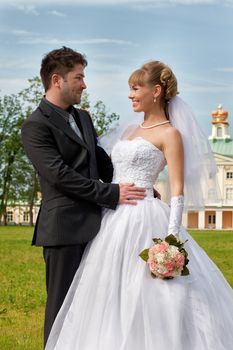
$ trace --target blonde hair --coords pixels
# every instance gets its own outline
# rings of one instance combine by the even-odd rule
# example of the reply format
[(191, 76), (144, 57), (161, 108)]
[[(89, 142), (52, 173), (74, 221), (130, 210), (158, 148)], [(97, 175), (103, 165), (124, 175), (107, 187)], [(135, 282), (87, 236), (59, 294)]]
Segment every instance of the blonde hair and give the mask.
[(162, 88), (162, 92), (161, 96), (164, 102), (169, 102), (170, 99), (178, 94), (177, 80), (175, 76), (170, 67), (163, 63), (159, 61), (150, 61), (142, 66), (141, 68), (133, 72), (129, 78), (129, 85), (141, 85), (139, 86), (149, 85), (151, 86), (159, 84)]

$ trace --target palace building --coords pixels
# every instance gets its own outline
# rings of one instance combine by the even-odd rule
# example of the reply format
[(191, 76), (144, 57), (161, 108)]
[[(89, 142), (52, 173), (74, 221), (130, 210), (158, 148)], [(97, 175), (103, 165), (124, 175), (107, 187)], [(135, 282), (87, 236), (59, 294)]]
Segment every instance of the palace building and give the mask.
[(205, 205), (205, 210), (196, 212), (189, 212), (184, 214), (183, 223), (187, 228), (208, 229), (233, 229), (233, 139), (232, 139), (229, 131), (228, 112), (223, 109), (222, 105), (219, 105), (216, 111), (212, 111), (212, 132), (210, 137), (209, 135), (209, 142), (213, 152), (218, 170), (217, 178), (221, 199), (219, 204)]

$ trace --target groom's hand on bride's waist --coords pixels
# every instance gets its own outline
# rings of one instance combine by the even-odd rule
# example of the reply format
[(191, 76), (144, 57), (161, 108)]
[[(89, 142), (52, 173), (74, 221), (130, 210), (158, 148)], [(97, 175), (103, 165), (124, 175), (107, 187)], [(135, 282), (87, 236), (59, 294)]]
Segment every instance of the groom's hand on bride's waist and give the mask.
[(144, 188), (135, 186), (134, 183), (122, 183), (120, 184), (119, 185), (120, 189), (119, 204), (128, 204), (135, 205), (137, 204), (137, 200), (141, 200), (145, 198), (146, 194), (146, 189)]

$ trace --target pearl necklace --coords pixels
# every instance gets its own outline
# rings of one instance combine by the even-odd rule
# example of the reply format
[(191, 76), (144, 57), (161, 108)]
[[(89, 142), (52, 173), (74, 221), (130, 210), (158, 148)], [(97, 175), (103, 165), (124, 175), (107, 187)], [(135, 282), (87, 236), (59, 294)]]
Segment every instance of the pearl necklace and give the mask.
[(168, 120), (160, 123), (159, 123), (149, 126), (143, 126), (143, 123), (139, 124), (139, 126), (143, 129), (148, 129), (152, 128), (165, 124), (170, 123), (170, 121)]

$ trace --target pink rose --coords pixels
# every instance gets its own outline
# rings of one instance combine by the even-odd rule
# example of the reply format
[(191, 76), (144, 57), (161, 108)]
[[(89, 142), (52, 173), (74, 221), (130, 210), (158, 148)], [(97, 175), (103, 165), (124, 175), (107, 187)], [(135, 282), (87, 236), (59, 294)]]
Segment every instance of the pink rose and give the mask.
[(166, 242), (162, 242), (162, 243), (158, 245), (158, 251), (161, 252), (166, 252), (169, 246), (170, 245)]
[(152, 247), (149, 249), (149, 256), (152, 256), (158, 254), (156, 253), (161, 253), (166, 252), (169, 246), (169, 244), (168, 243), (164, 241), (164, 242), (157, 244), (156, 244)]
[(177, 253), (176, 260), (176, 265), (177, 267), (181, 267), (184, 266), (185, 260), (185, 256), (184, 258), (183, 254), (179, 253), (178, 255)]
[(173, 261), (168, 261), (165, 265), (165, 267), (168, 269), (166, 270), (173, 271), (175, 267), (175, 262)]
[(165, 273), (164, 272), (163, 277), (173, 277), (173, 273), (170, 271)]
[(153, 260), (148, 260), (149, 267), (151, 271), (155, 270), (157, 266), (157, 263)]

